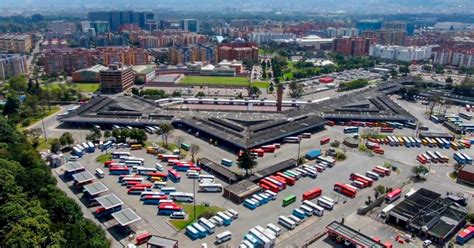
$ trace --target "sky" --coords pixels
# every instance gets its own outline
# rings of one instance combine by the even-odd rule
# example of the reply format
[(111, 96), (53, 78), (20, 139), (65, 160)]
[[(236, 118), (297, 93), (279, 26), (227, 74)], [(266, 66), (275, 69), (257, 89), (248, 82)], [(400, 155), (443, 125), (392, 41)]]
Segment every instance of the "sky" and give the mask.
[[(474, 0), (66, 0), (0, 0), (0, 8), (28, 8), (28, 7), (53, 9), (85, 7), (86, 8), (104, 8), (129, 9), (147, 7), (153, 8), (160, 7), (172, 7), (180, 9), (195, 10), (221, 10), (227, 8), (233, 8), (247, 10), (263, 10), (271, 8), (277, 10), (284, 11), (289, 9), (319, 11), (334, 11), (361, 12), (373, 10), (373, 11), (390, 13), (405, 12), (409, 10), (426, 10), (426, 12), (442, 12), (448, 10), (452, 12), (474, 12)], [(298, 2), (297, 6), (294, 2)]]

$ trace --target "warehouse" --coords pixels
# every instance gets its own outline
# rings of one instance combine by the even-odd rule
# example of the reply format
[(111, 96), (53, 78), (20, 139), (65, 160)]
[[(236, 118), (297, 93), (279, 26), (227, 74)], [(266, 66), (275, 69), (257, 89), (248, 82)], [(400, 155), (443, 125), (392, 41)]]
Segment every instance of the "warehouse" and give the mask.
[(470, 165), (464, 165), (458, 172), (457, 181), (458, 183), (462, 183), (470, 185), (474, 185), (474, 166)]
[(467, 210), (462, 207), (456, 207), (450, 200), (442, 198), (440, 194), (423, 188), (421, 188), (394, 207), (388, 214), (386, 222), (401, 227), (419, 235), (427, 236), (432, 240), (436, 242), (444, 243), (462, 227), (465, 222), (467, 214)]
[(246, 180), (243, 180), (239, 182), (228, 186), (224, 188), (224, 191), (223, 196), (236, 204), (240, 204), (241, 203), (247, 198), (252, 195), (261, 191), (262, 191), (262, 188), (256, 184), (250, 181)]

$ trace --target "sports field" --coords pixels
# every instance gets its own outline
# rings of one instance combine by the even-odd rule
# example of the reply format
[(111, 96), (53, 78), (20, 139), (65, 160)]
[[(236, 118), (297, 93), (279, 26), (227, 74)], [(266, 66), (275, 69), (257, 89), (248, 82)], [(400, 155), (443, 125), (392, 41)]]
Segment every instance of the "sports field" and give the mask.
[[(208, 76), (186, 76), (178, 82), (182, 85), (195, 86), (221, 86), (248, 87), (250, 82), (247, 77), (222, 77), (218, 76), (214, 77)], [(258, 87), (264, 88), (268, 87), (268, 82), (259, 82), (252, 84)]]

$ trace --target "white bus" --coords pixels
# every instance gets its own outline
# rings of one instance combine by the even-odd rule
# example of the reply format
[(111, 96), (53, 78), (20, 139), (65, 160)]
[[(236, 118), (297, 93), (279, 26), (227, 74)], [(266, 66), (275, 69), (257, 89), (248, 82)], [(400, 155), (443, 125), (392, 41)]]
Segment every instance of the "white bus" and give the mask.
[(153, 127), (147, 126), (145, 127), (145, 131), (151, 134), (155, 133), (156, 131)]
[(266, 227), (274, 232), (276, 234), (277, 238), (282, 232), (281, 228), (280, 228), (272, 223), (268, 223)]
[(263, 234), (254, 228), (253, 228), (249, 230), (249, 233), (258, 239), (263, 245), (263, 247), (268, 247), (272, 246), (272, 241), (269, 239)]
[(427, 154), (430, 159), (430, 161), (434, 162), (435, 163), (438, 161), (437, 157), (434, 153), (430, 151), (426, 151), (426, 156)]
[(324, 200), (329, 202), (333, 204), (336, 204), (336, 201), (333, 199), (329, 197), (325, 196), (321, 196), (320, 199), (324, 199)]
[(145, 192), (141, 192), (140, 197), (141, 201), (142, 200), (147, 196), (152, 195), (163, 195), (163, 193), (159, 192), (147, 191)]
[(155, 168), (139, 166), (139, 167), (136, 168), (136, 170), (137, 174), (142, 175), (147, 175), (147, 174), (156, 172), (156, 169)]
[(229, 240), (232, 238), (232, 233), (229, 231), (225, 231), (216, 235), (216, 243), (219, 244), (220, 244)]
[(284, 143), (299, 143), (301, 140), (301, 138), (297, 136), (292, 136), (294, 137), (285, 137), (283, 140)]
[[(139, 162), (143, 165), (145, 162), (146, 161), (142, 158), (132, 157), (128, 156), (125, 158), (123, 158), (124, 161), (135, 161)], [(122, 158), (120, 159), (122, 160)]]
[(178, 202), (193, 202), (194, 200), (194, 196), (192, 193), (178, 192), (170, 192), (169, 197), (170, 195), (170, 199), (171, 199)]
[(334, 207), (334, 203), (324, 200), (326, 199), (320, 198), (317, 201), (319, 206), (321, 206), (325, 208), (325, 209), (332, 210)]
[(367, 171), (365, 175), (370, 178), (374, 180), (378, 180), (379, 178), (379, 176), (377, 174), (370, 171)]
[(212, 182), (215, 180), (215, 176), (211, 175), (201, 175), (203, 174), (199, 175), (199, 181), (206, 180), (210, 180)]
[(357, 180), (355, 180), (351, 182), (351, 186), (352, 185), (360, 189), (363, 189), (365, 185), (363, 185), (365, 184)]
[(295, 222), (296, 225), (298, 225), (302, 223), (303, 221), (303, 220), (299, 218), (294, 215), (288, 215), (287, 217), (291, 220)]
[(222, 192), (222, 186), (221, 184), (213, 183), (200, 183), (198, 187), (200, 192)]
[(382, 218), (385, 218), (387, 216), (388, 212), (392, 210), (395, 206), (394, 204), (390, 204), (386, 206), (381, 212), (381, 214), (380, 212)]
[(164, 187), (166, 187), (167, 183), (168, 182), (162, 182), (158, 181), (153, 183), (153, 188), (157, 188), (160, 189)]
[(307, 216), (309, 216), (313, 215), (313, 209), (310, 207), (306, 205), (301, 205), (300, 208), (302, 210), (306, 213)]
[(270, 199), (275, 200), (276, 200), (277, 196), (277, 193), (274, 192), (269, 190), (267, 190), (263, 193), (266, 194)]
[(281, 215), (278, 220), (278, 223), (287, 228), (291, 230), (295, 228), (296, 225), (295, 222), (294, 222), (287, 217), (282, 215)]
[(302, 203), (307, 206), (313, 209), (313, 211), (314, 215), (321, 216), (323, 216), (324, 212), (324, 208), (323, 208), (312, 202), (307, 200), (304, 200)]
[(309, 176), (314, 178), (317, 177), (317, 171), (314, 169), (308, 167), (304, 169), (307, 173), (308, 175)]
[(255, 229), (264, 235), (271, 241), (271, 245), (274, 245), (275, 244), (276, 236), (271, 233), (267, 232), (264, 228), (259, 225), (258, 225), (254, 227), (256, 228)]
[(206, 229), (209, 234), (211, 234), (215, 232), (215, 225), (208, 220), (204, 218), (200, 218), (199, 221), (200, 224)]

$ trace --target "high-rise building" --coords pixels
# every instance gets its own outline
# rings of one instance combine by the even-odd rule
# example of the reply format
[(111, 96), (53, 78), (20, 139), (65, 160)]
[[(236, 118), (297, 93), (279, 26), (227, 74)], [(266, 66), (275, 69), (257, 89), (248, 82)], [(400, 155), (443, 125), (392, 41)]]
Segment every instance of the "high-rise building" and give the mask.
[(373, 30), (365, 31), (363, 34), (364, 37), (371, 37), (376, 38), (378, 44), (385, 45), (396, 45), (400, 46), (404, 45), (406, 34), (405, 30), (392, 30), (382, 29), (380, 30)]
[(27, 34), (0, 34), (0, 51), (12, 53), (27, 53), (31, 51), (32, 49), (32, 39), (31, 35)]
[(258, 47), (253, 43), (228, 43), (226, 44), (219, 44), (217, 50), (217, 57), (219, 62), (225, 59), (230, 61), (235, 60), (245, 61), (246, 60), (258, 60)]
[(429, 59), (431, 55), (432, 48), (431, 46), (415, 47), (393, 46), (387, 46), (377, 44), (370, 46), (369, 56), (374, 57), (391, 60), (396, 60), (400, 61), (409, 62)]
[(183, 21), (182, 19), (181, 25), (182, 29), (189, 32), (199, 32), (199, 21), (195, 19), (184, 19)]
[(438, 51), (434, 52), (433, 64), (451, 65), (454, 66), (471, 68), (474, 67), (474, 49), (470, 48), (443, 48)]
[(76, 24), (72, 22), (58, 21), (53, 21), (48, 23), (48, 30), (56, 34), (60, 34), (62, 35), (67, 34), (71, 34), (75, 32), (76, 32)]
[(189, 63), (200, 62), (214, 64), (217, 62), (216, 57), (215, 47), (209, 44), (198, 44), (200, 45), (184, 46), (177, 46), (169, 48), (169, 58), (171, 64), (184, 64)]
[(100, 71), (100, 82), (101, 92), (107, 94), (112, 94), (119, 93), (125, 91), (129, 89), (133, 86), (134, 80), (135, 78), (133, 70), (131, 66), (127, 66), (120, 64), (111, 64), (108, 69)]
[(92, 66), (93, 62), (93, 57), (92, 53), (88, 50), (84, 49), (73, 49), (53, 49), (44, 51), (41, 58), (43, 62), (46, 74), (57, 74), (66, 73), (70, 76), (74, 71)]
[(28, 72), (27, 71), (27, 60), (26, 56), (18, 54), (0, 54), (0, 80), (4, 80), (9, 78), (18, 76), (23, 75)]
[(358, 36), (359, 34), (359, 30), (355, 28), (335, 28), (331, 27), (326, 29), (326, 34), (327, 36), (332, 38), (337, 37), (351, 37)]
[(382, 21), (376, 20), (361, 20), (363, 21), (359, 21), (356, 23), (356, 27), (361, 33), (367, 30), (378, 30), (382, 28)]
[(88, 19), (91, 21), (105, 21), (109, 22), (111, 31), (118, 31), (121, 25), (126, 24), (136, 24), (142, 28), (146, 28), (147, 21), (154, 19), (154, 14), (149, 12), (143, 12), (121, 11), (112, 11), (108, 12), (88, 12)]
[(271, 41), (280, 39), (283, 40), (296, 38), (295, 34), (287, 33), (283, 33), (263, 32), (252, 32), (249, 36), (249, 40), (258, 44), (262, 44), (271, 42)]
[(415, 24), (404, 21), (387, 21), (383, 23), (382, 28), (382, 29), (397, 30), (403, 30), (410, 36), (412, 36), (414, 33), (414, 25)]
[(343, 37), (341, 38), (337, 38), (333, 40), (333, 50), (336, 52), (341, 53), (348, 56), (367, 56), (369, 53), (370, 45), (371, 45), (375, 43), (375, 39), (374, 38), (352, 37)]

